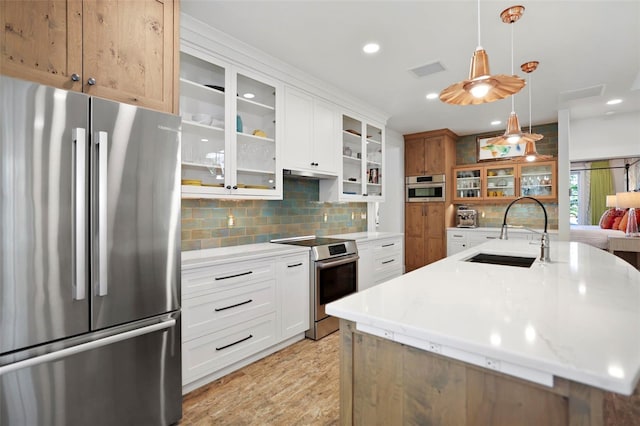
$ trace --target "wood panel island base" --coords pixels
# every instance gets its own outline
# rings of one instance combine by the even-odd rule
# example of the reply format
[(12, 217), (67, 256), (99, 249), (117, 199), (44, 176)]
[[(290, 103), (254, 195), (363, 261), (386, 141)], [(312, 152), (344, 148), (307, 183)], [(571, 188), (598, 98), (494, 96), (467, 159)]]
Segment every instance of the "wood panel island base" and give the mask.
[(605, 425), (628, 426), (640, 424), (640, 400), (637, 389), (634, 397), (625, 397), (557, 377), (552, 388), (530, 382), (358, 331), (353, 321), (341, 320), (340, 409), (340, 423), (344, 425), (391, 425), (395, 424), (512, 426), (519, 425), (543, 426), (566, 425)]

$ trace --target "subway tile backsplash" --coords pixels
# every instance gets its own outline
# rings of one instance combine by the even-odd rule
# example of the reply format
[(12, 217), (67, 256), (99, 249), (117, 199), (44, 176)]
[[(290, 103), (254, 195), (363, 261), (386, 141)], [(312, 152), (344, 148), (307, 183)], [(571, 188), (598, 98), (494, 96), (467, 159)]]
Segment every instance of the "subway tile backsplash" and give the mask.
[(211, 199), (182, 199), (182, 251), (267, 242), (273, 239), (307, 235), (326, 235), (367, 231), (367, 203), (331, 203), (319, 202), (319, 181), (314, 179), (292, 178), (284, 178), (283, 183), (283, 200), (233, 200)]

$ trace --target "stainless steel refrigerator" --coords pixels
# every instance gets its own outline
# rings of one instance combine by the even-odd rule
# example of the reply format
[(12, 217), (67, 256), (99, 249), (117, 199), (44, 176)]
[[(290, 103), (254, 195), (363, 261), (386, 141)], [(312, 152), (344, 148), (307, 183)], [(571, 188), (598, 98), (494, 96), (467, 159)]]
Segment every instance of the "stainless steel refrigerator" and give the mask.
[(165, 425), (177, 422), (181, 416), (180, 251), (180, 118), (172, 115), (0, 76), (0, 393), (0, 425)]

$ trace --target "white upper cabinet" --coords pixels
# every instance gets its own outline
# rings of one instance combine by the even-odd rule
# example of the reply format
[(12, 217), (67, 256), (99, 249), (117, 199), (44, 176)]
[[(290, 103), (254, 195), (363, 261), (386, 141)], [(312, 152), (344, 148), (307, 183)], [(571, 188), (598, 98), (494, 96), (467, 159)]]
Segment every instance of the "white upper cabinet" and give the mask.
[(340, 170), (338, 179), (334, 181), (320, 181), (320, 197), (322, 201), (364, 201), (369, 202), (384, 201), (384, 178), (385, 174), (384, 163), (384, 126), (377, 124), (350, 113), (341, 115), (342, 124), (338, 139), (340, 146)]
[(291, 87), (285, 87), (284, 116), (284, 131), (283, 168), (326, 175), (337, 176), (339, 157), (337, 139), (338, 135), (336, 123), (338, 114), (334, 105)]
[(181, 56), (180, 100), (180, 113), (183, 119), (182, 132), (182, 198), (251, 198), (282, 199), (282, 175), (279, 163), (279, 147), (280, 131), (277, 117), (280, 113), (279, 86), (278, 82), (240, 67), (220, 61), (213, 62), (182, 51)]

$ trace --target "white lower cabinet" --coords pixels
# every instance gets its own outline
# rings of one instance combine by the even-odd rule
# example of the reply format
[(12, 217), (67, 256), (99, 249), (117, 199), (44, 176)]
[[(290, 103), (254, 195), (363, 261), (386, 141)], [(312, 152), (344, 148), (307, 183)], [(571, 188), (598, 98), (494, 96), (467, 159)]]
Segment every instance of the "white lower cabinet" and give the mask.
[[(469, 248), (476, 246), (495, 239), (499, 239), (501, 230), (500, 228), (447, 228), (447, 256), (451, 256)], [(540, 236), (525, 229), (508, 229), (508, 239), (519, 239), (535, 241), (540, 241)], [(555, 232), (550, 235), (551, 242), (557, 240), (557, 235)]]
[(182, 350), (183, 392), (188, 392), (303, 338), (309, 326), (309, 256), (307, 251), (296, 254), (268, 257), (227, 263), (220, 265), (191, 268), (183, 271)]
[(403, 273), (403, 242), (402, 237), (392, 237), (394, 238), (379, 239), (362, 242), (357, 242), (358, 252), (360, 257), (358, 265), (358, 272), (359, 278), (358, 287), (358, 291), (361, 291), (402, 275)]
[(310, 310), (309, 257), (307, 254), (284, 257), (279, 259), (277, 267), (278, 298), (280, 310), (280, 337), (284, 339), (292, 337), (309, 329), (310, 319)]

